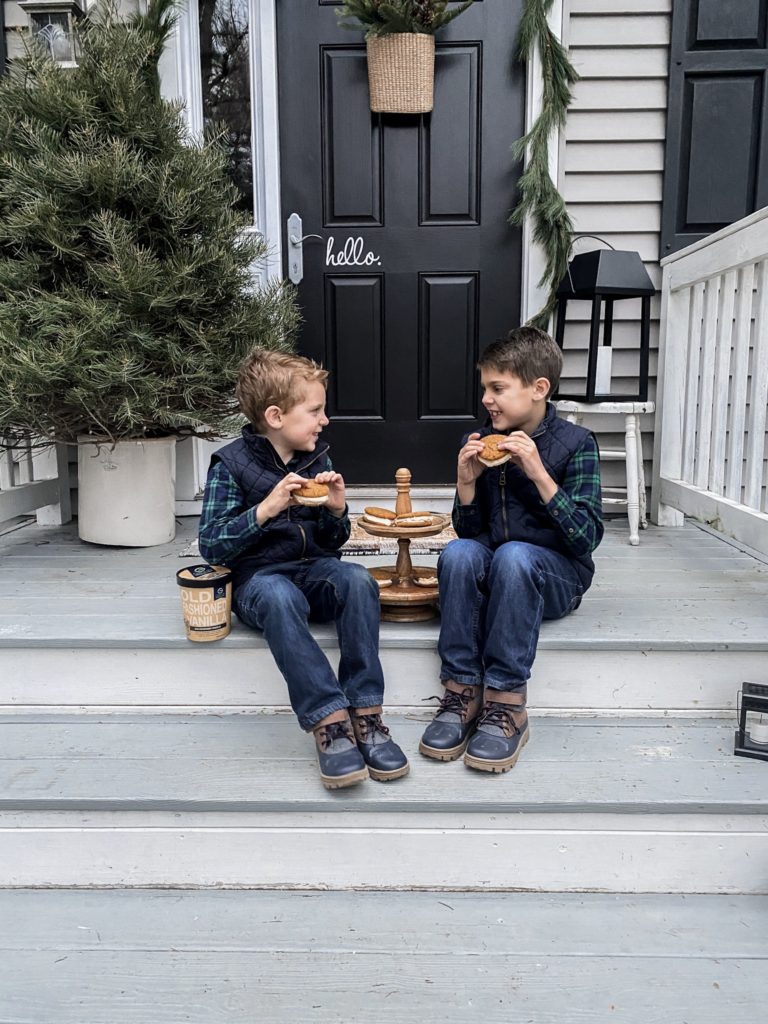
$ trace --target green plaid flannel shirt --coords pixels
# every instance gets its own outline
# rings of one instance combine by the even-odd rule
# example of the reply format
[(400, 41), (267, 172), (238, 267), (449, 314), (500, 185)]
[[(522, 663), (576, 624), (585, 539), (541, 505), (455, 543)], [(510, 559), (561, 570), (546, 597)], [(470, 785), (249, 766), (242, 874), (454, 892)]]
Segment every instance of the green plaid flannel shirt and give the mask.
[[(209, 471), (204, 495), (198, 535), (201, 556), (211, 564), (229, 565), (255, 542), (260, 533), (269, 528), (269, 519), (262, 527), (258, 524), (255, 507), (248, 507), (243, 491), (225, 465), (221, 462), (216, 462)], [(342, 517), (337, 517), (322, 505), (318, 510), (319, 523), (318, 539), (322, 546), (330, 550), (337, 550), (348, 540), (351, 528), (347, 509)], [(294, 471), (293, 460), (286, 467), (289, 472)]]
[[(567, 549), (576, 557), (591, 553), (600, 543), (604, 532), (600, 480), (599, 451), (593, 435), (589, 434), (571, 458), (567, 466), (564, 480), (551, 500), (543, 506), (549, 514), (553, 526), (561, 533)], [(458, 536), (470, 538), (479, 535), (489, 526), (482, 522), (482, 513), (477, 500), (467, 506), (459, 504), (457, 496), (453, 511), (453, 524)]]

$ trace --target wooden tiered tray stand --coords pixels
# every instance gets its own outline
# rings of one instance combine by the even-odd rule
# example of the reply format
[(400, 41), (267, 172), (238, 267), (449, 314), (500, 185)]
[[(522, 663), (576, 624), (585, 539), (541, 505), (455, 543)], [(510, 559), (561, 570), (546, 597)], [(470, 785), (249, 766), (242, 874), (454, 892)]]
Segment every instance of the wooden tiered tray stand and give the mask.
[[(438, 591), (435, 567), (413, 566), (409, 550), (412, 538), (434, 536), (443, 531), (449, 522), (449, 516), (433, 514), (431, 525), (421, 527), (391, 527), (365, 522), (361, 516), (357, 524), (368, 534), (379, 537), (397, 538), (398, 542), (398, 558), (395, 566), (375, 567), (368, 570), (377, 581), (389, 581), (389, 585), (380, 588), (382, 619), (386, 621), (412, 622), (423, 621), (434, 617), (437, 613), (437, 603)], [(395, 512), (398, 516), (413, 512), (410, 494), (411, 472), (405, 468), (397, 469), (395, 476), (397, 492)], [(418, 583), (419, 580), (434, 580), (434, 583)]]

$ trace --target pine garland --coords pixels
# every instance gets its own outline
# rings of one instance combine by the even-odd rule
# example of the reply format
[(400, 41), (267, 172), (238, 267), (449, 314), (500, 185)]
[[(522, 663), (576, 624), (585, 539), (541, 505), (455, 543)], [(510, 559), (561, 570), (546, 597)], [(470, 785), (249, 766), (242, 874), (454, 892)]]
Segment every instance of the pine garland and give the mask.
[(546, 21), (555, 0), (526, 0), (517, 42), (517, 59), (527, 66), (536, 46), (541, 56), (543, 84), (542, 111), (528, 133), (514, 143), (513, 152), (516, 159), (522, 159), (527, 154), (527, 164), (519, 181), (520, 199), (509, 219), (510, 224), (520, 225), (528, 215), (534, 219), (533, 238), (543, 248), (546, 258), (546, 267), (538, 286), (549, 286), (549, 297), (543, 308), (530, 319), (529, 323), (546, 329), (557, 303), (556, 290), (566, 270), (573, 232), (573, 224), (565, 203), (549, 173), (549, 141), (554, 131), (564, 128), (568, 109), (572, 98), (571, 87), (580, 79), (566, 51)]

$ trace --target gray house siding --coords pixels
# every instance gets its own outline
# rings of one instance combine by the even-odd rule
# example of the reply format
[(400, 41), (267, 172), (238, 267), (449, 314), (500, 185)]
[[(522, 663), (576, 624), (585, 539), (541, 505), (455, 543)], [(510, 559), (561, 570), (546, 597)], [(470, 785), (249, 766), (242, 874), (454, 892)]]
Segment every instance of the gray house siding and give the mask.
[[(561, 187), (577, 232), (599, 235), (616, 248), (638, 250), (656, 287), (660, 287), (660, 231), (672, 0), (571, 0), (566, 13), (564, 37), (582, 81), (576, 84), (560, 154)], [(613, 341), (616, 390), (631, 392), (638, 359), (640, 300), (617, 304)], [(585, 372), (589, 327), (588, 305), (575, 303), (568, 317), (574, 321), (567, 332), (564, 388), (579, 389)], [(650, 399), (654, 398), (657, 367), (659, 296), (652, 301)], [(624, 434), (604, 429), (604, 417), (589, 424), (598, 427), (602, 446), (620, 447)], [(624, 465), (615, 462), (603, 468), (607, 483), (620, 484)], [(644, 422), (646, 459), (652, 459), (652, 422), (649, 416)], [(599, 247), (601, 243), (589, 238), (576, 243), (575, 251)], [(617, 418), (613, 430), (622, 429)]]

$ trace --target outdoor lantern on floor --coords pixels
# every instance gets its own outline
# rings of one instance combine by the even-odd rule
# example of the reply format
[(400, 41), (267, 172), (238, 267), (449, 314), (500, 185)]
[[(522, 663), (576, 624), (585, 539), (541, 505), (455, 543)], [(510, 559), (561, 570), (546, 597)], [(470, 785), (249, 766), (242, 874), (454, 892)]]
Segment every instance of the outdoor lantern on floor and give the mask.
[(83, 17), (83, 8), (74, 0), (19, 0), (19, 6), (27, 13), (31, 33), (46, 47), (55, 61), (65, 67), (76, 66), (76, 50), (75, 27), (76, 21)]
[[(586, 388), (586, 393), (568, 395), (559, 390), (556, 398), (589, 402), (604, 401), (646, 401), (648, 396), (649, 351), (650, 343), (650, 304), (655, 288), (638, 253), (633, 251), (594, 250), (578, 254), (572, 259), (557, 291), (558, 306), (556, 341), (564, 352), (567, 303), (573, 300), (586, 300), (592, 303)], [(636, 393), (612, 394), (611, 367), (614, 306), (615, 301), (640, 297), (642, 301), (641, 306), (639, 368)], [(605, 305), (602, 341), (599, 333)]]
[(768, 685), (744, 682), (738, 698), (739, 704), (739, 726), (735, 734), (734, 754), (768, 761)]

